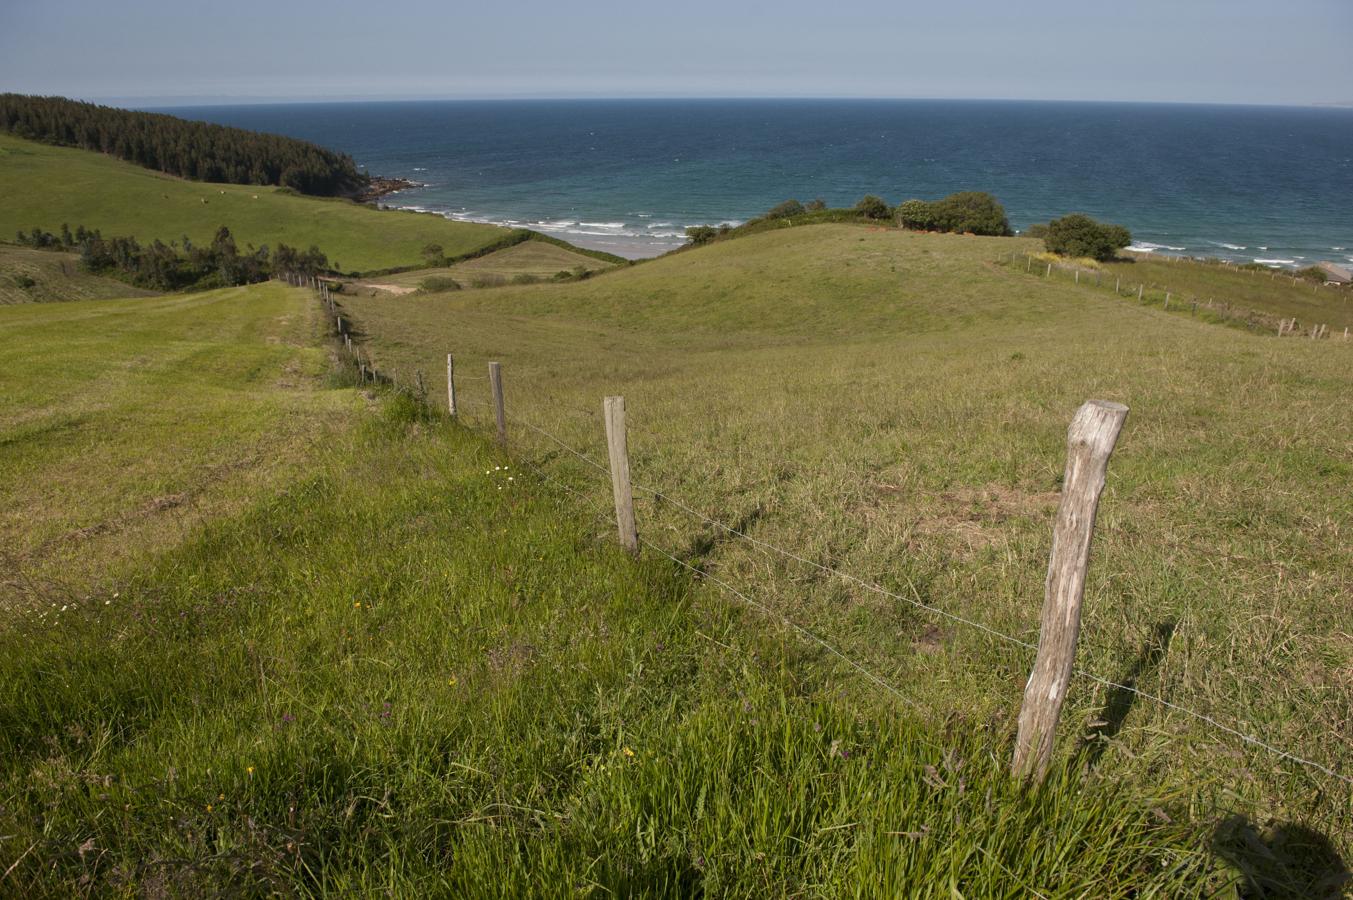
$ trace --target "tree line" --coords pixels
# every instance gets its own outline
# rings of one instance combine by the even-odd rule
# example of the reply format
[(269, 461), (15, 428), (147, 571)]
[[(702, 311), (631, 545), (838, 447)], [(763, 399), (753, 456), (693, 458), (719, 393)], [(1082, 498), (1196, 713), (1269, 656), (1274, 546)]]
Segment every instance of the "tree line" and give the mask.
[(197, 181), (253, 185), (278, 185), (311, 195), (344, 196), (359, 193), (369, 182), (350, 157), (298, 139), (157, 114), (120, 109), (66, 99), (5, 93), (0, 95), (0, 130), (35, 141), (96, 151), (151, 169)]
[(157, 239), (145, 246), (133, 237), (103, 237), (100, 231), (79, 226), (73, 231), (64, 223), (57, 234), (34, 227), (31, 232), (18, 231), (17, 238), (19, 244), (39, 249), (79, 251), (81, 268), (93, 274), (110, 275), (144, 288), (167, 291), (224, 287), (260, 282), (276, 275), (294, 274), (305, 276), (315, 275), (330, 268), (327, 258), (315, 245), (304, 251), (280, 243), (271, 251), (266, 247), (239, 249), (227, 227), (221, 226), (208, 245), (196, 245), (185, 235), (180, 242), (164, 243)]

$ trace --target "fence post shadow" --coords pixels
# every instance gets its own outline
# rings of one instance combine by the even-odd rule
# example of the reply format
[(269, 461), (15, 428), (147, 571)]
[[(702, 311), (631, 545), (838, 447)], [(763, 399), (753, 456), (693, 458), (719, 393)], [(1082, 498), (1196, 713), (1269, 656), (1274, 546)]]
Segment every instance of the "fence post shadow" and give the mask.
[(1123, 675), (1115, 680), (1121, 687), (1112, 687), (1097, 718), (1099, 723), (1091, 733), (1082, 738), (1081, 745), (1077, 753), (1077, 760), (1087, 768), (1094, 767), (1112, 739), (1120, 732), (1138, 696), (1131, 689), (1142, 676), (1157, 667), (1167, 651), (1177, 626), (1176, 620), (1156, 623), (1153, 633), (1142, 647), (1135, 661)]
[(1353, 880), (1345, 862), (1330, 839), (1314, 829), (1292, 822), (1277, 823), (1260, 830), (1245, 815), (1235, 814), (1220, 822), (1212, 834), (1211, 850), (1238, 871), (1239, 896), (1244, 898), (1336, 900), (1344, 895), (1343, 891)]

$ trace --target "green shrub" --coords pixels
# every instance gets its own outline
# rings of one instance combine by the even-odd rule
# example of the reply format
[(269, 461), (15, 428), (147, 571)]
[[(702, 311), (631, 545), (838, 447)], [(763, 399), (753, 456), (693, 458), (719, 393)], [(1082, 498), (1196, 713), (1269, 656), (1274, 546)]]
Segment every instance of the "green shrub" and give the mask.
[(431, 276), (421, 280), (417, 291), (425, 293), (434, 293), (460, 290), (461, 286), (456, 280), (449, 276)]
[(887, 203), (879, 197), (871, 194), (863, 197), (856, 203), (854, 209), (865, 218), (877, 220), (887, 219), (890, 215), (890, 209)]
[(1024, 236), (1034, 238), (1045, 238), (1048, 232), (1048, 223), (1037, 223), (1029, 226), (1022, 233)]
[(1006, 236), (1012, 233), (1003, 207), (990, 193), (969, 191), (956, 193), (935, 202), (935, 212), (940, 230), (956, 233), (969, 233), (994, 236)]
[(690, 244), (698, 246), (708, 243), (714, 239), (718, 233), (717, 229), (711, 226), (703, 225), (687, 227), (686, 234)]
[(528, 285), (538, 283), (541, 279), (535, 275), (527, 273), (522, 273), (514, 276), (511, 280), (511, 284), (518, 285)]
[(442, 245), (434, 243), (429, 243), (423, 247), (421, 253), (425, 261), (429, 267), (438, 267), (446, 265), (447, 263)]
[(816, 212), (825, 210), (827, 208), (825, 200), (821, 198), (816, 198), (805, 205), (805, 209), (810, 212)]
[(899, 225), (905, 228), (913, 230), (936, 230), (937, 222), (932, 203), (917, 199), (911, 199), (899, 204), (896, 213), (896, 218)]
[(16, 284), (23, 289), (28, 289), (36, 286), (37, 282), (32, 278), (23, 274), (18, 274), (14, 279)]
[(796, 199), (789, 199), (779, 204), (766, 213), (764, 218), (769, 219), (776, 219), (785, 218), (802, 215), (806, 212), (804, 205)]
[(504, 276), (497, 274), (483, 274), (473, 276), (470, 281), (471, 288), (482, 288), (497, 287), (505, 285), (508, 282)]
[(1087, 257), (1102, 261), (1113, 259), (1118, 251), (1132, 242), (1129, 231), (1121, 226), (1100, 223), (1083, 214), (1074, 213), (1048, 222), (1044, 243), (1049, 251), (1068, 257)]

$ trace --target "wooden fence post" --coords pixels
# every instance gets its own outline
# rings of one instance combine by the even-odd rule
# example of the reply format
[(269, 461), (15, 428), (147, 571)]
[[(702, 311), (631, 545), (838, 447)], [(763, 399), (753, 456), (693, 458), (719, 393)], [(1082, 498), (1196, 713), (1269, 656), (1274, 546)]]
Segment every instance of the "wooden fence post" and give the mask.
[(1026, 253), (1026, 272), (1031, 271), (1032, 256)]
[(422, 370), (415, 370), (415, 383), (417, 394), (420, 399), (426, 398), (426, 393)]
[(449, 414), (453, 417), (457, 415), (457, 409), (454, 379), (454, 366), (452, 354), (447, 353), (447, 372), (448, 406)]
[(1051, 554), (1046, 580), (1039, 645), (1036, 660), (1024, 692), (1012, 769), (1016, 775), (1042, 781), (1050, 761), (1059, 717), (1073, 670), (1085, 581), (1098, 502), (1105, 483), (1107, 464), (1129, 410), (1125, 405), (1093, 399), (1083, 404), (1072, 420), (1068, 433), (1067, 455), (1061, 499), (1054, 527)]
[(1167, 290), (1165, 299), (1164, 308), (1168, 312), (1171, 295)]
[(1143, 284), (1139, 284), (1138, 300), (1141, 301), (1143, 297), (1144, 286)]
[(1044, 277), (1050, 277), (1052, 267), (1052, 263), (1048, 263), (1046, 272)]
[(499, 362), (489, 362), (489, 375), (497, 429), (497, 440), (500, 446), (506, 447), (507, 439), (504, 398), (501, 374), (501, 367)]
[(1076, 269), (1074, 275), (1074, 280), (1076, 285), (1080, 284), (1079, 283), (1079, 269)]
[(1115, 286), (1115, 293), (1118, 294), (1120, 293), (1121, 283), (1121, 275), (1116, 279)]
[(635, 519), (627, 447), (624, 398), (620, 396), (607, 396), (604, 401), (604, 415), (610, 468), (617, 525), (621, 545), (629, 552), (637, 555), (639, 550), (637, 529)]

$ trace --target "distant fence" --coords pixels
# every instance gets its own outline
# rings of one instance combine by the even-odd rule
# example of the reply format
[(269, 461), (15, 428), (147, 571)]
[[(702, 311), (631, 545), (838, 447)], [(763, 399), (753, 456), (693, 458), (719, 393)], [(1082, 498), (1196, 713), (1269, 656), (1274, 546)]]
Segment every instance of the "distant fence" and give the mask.
[[(1037, 781), (1043, 778), (1050, 762), (1060, 714), (1073, 676), (1129, 694), (1190, 717), (1222, 733), (1288, 761), (1353, 786), (1353, 778), (1288, 751), (1198, 711), (1076, 667), (1075, 656), (1080, 632), (1082, 604), (1099, 499), (1105, 483), (1108, 463), (1129, 410), (1125, 405), (1093, 399), (1082, 405), (1070, 422), (1061, 497), (1055, 519), (1037, 645), (923, 601), (914, 586), (909, 596), (761, 540), (697, 510), (668, 493), (631, 479), (624, 397), (605, 397), (602, 402), (608, 460), (602, 463), (547, 430), (511, 414), (507, 408), (502, 364), (488, 363), (489, 403), (499, 447), (509, 450), (509, 423), (533, 432), (591, 468), (610, 483), (614, 521), (620, 545), (632, 554), (648, 548), (786, 626), (806, 641), (824, 649), (877, 686), (906, 703), (916, 705), (895, 686), (812, 631), (720, 579), (691, 565), (640, 534), (634, 504), (634, 490), (651, 495), (697, 520), (759, 549), (978, 631), (1036, 654), (1022, 700), (1011, 768), (1016, 775)], [(364, 383), (388, 386), (430, 404), (421, 370), (403, 379), (380, 371), (352, 338), (351, 326), (323, 279), (287, 278), (290, 284), (310, 288), (320, 297), (340, 345), (340, 355)], [(609, 517), (591, 498), (548, 473), (523, 455), (515, 458), (547, 482), (578, 498), (592, 513)], [(447, 353), (447, 415), (464, 424), (462, 409), (467, 399), (457, 393), (454, 354)]]
[[(1243, 325), (1256, 330), (1274, 332), (1278, 337), (1299, 336), (1315, 340), (1339, 337), (1329, 330), (1328, 323), (1301, 323), (1295, 318), (1282, 318), (1211, 297), (1201, 298), (1197, 295), (1174, 291), (1166, 287), (1123, 279), (1119, 274), (1106, 277), (1102, 270), (1084, 268), (1073, 263), (1047, 261), (1031, 254), (1012, 251), (998, 257), (997, 263), (1047, 279), (1061, 276), (1078, 285), (1110, 290), (1117, 296), (1135, 299), (1144, 305), (1161, 307), (1164, 311), (1209, 316), (1220, 322)], [(1341, 337), (1343, 341), (1350, 341), (1350, 328), (1344, 327)], [(1319, 292), (1324, 285), (1314, 284), (1314, 291)], [(1252, 269), (1256, 276), (1264, 274)], [(1180, 259), (1172, 256), (1160, 259)], [(1299, 280), (1292, 276), (1295, 285)]]

